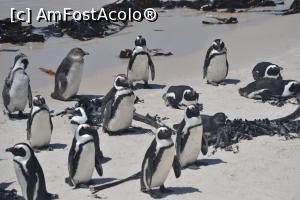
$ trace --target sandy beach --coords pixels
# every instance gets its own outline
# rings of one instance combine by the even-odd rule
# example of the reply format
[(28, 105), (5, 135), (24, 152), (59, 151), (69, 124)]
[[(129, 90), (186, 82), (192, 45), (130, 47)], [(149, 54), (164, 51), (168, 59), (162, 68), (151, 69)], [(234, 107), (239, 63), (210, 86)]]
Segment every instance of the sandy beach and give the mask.
[[(66, 37), (56, 39), (51, 38), (42, 44), (29, 43), (23, 46), (0, 44), (0, 49), (5, 48), (18, 49), (29, 57), (29, 73), (33, 95), (40, 94), (45, 97), (48, 107), (58, 112), (69, 106), (74, 106), (75, 102), (62, 102), (52, 99), (50, 95), (54, 86), (54, 78), (41, 73), (37, 68), (42, 67), (55, 69), (71, 48), (80, 47), (91, 54), (85, 59), (84, 75), (78, 94), (105, 95), (112, 86), (114, 75), (126, 72), (128, 60), (117, 58), (121, 49), (133, 48), (133, 41), (137, 35), (143, 35), (147, 40), (147, 48), (160, 48), (166, 51), (172, 51), (174, 55), (167, 57), (154, 57), (153, 61), (156, 67), (156, 78), (152, 85), (153, 89), (139, 89), (134, 93), (145, 102), (135, 106), (138, 113), (156, 115), (169, 118), (165, 123), (170, 126), (181, 121), (183, 117), (183, 111), (166, 107), (161, 97), (169, 86), (183, 84), (190, 85), (200, 93), (199, 102), (204, 104), (203, 114), (212, 114), (223, 111), (231, 119), (238, 118), (249, 119), (267, 118), (271, 119), (284, 116), (295, 110), (297, 106), (288, 104), (282, 107), (277, 107), (241, 97), (238, 92), (239, 87), (243, 87), (253, 80), (251, 72), (255, 64), (262, 61), (269, 61), (285, 68), (282, 72), (284, 79), (299, 80), (300, 70), (300, 39), (299, 14), (287, 16), (277, 16), (260, 13), (236, 13), (232, 14), (204, 13), (183, 8), (159, 13), (159, 21), (152, 23), (148, 22), (134, 23), (120, 33), (104, 38), (82, 42)], [(199, 155), (199, 160), (209, 163), (198, 170), (185, 169), (178, 180), (171, 171), (165, 185), (175, 191), (164, 199), (188, 199), (216, 200), (221, 199), (242, 200), (295, 200), (300, 199), (300, 158), (298, 154), (300, 150), (300, 140), (286, 140), (278, 136), (270, 137), (265, 136), (239, 143), (240, 152), (236, 154), (220, 150), (211, 156), (211, 148), (207, 156)], [(153, 138), (151, 130), (155, 132), (154, 128), (134, 121), (133, 127), (141, 127), (141, 131), (133, 134), (129, 133), (119, 136), (109, 136), (98, 129), (101, 149), (108, 160), (103, 166), (104, 175), (100, 178), (95, 171), (93, 177), (99, 184), (126, 177), (140, 170), (143, 157)], [(73, 138), (68, 117), (54, 117), (53, 121), (54, 127), (51, 143), (56, 148), (50, 152), (44, 151), (36, 154), (44, 171), (48, 191), (59, 195), (60, 199), (68, 200), (75, 199), (95, 199), (88, 189), (73, 189), (64, 183), (64, 178), (68, 175), (67, 160), (69, 149)], [(16, 178), (11, 155), (4, 150), (18, 142), (26, 142), (26, 120), (10, 120), (1, 111), (0, 118), (0, 183), (13, 182), (8, 189), (16, 188), (20, 195), (21, 190)], [(230, 67), (228, 78), (231, 82), (225, 86), (213, 87), (206, 84), (202, 77), (202, 69), (206, 52), (212, 41), (217, 38), (222, 38), (228, 48), (228, 59)], [(140, 192), (140, 181), (131, 181), (97, 193), (101, 199), (152, 199), (149, 195)], [(239, 23), (235, 25), (204, 25), (200, 22), (209, 15), (238, 17)], [(1, 67), (0, 80), (1, 89), (9, 69), (12, 65), (14, 57), (18, 52), (0, 52)], [(86, 7), (98, 5), (98, 1), (91, 1)], [(1, 97), (0, 103), (1, 109), (3, 105)], [(78, 2), (73, 7), (80, 6)], [(9, 3), (4, 1), (7, 8)]]

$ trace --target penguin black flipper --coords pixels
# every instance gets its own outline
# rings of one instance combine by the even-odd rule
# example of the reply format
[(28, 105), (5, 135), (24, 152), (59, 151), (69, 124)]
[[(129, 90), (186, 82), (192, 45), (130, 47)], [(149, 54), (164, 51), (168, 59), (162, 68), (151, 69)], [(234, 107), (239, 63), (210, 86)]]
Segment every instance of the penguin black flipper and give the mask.
[(107, 128), (105, 127), (107, 127), (112, 115), (112, 112), (113, 100), (110, 100), (106, 105), (102, 115), (103, 115), (103, 127)]
[(104, 119), (106, 115), (104, 112), (107, 112), (104, 110), (106, 110), (108, 102), (113, 101), (113, 100), (115, 96), (117, 91), (115, 87), (112, 87), (110, 91), (106, 94), (102, 100), (101, 111), (101, 119), (104, 123)]
[(184, 127), (186, 123), (184, 119), (183, 119), (179, 125), (178, 123), (178, 126), (176, 138), (176, 154), (178, 159), (180, 160), (180, 158), (181, 150), (183, 149), (182, 142), (182, 132)]
[(30, 200), (34, 200), (34, 198), (35, 188), (38, 187), (37, 182), (37, 177), (35, 173), (34, 174), (30, 174), (30, 173), (29, 171), (29, 176), (27, 178), (27, 187), (26, 189), (27, 197), (26, 199)]
[(27, 121), (27, 130), (26, 128), (27, 132), (27, 140), (30, 140), (31, 136), (31, 130), (32, 118), (34, 117), (31, 116), (32, 110), (31, 108), (31, 112)]
[(226, 77), (227, 77), (229, 69), (229, 65), (227, 57), (227, 54), (226, 57)]
[(147, 53), (148, 59), (148, 63), (150, 68), (152, 81), (155, 79), (155, 68), (152, 60), (150, 55), (148, 54)]
[(178, 156), (174, 156), (173, 164), (172, 165), (174, 172), (176, 178), (179, 178), (181, 174), (181, 166)]
[[(145, 156), (142, 163), (141, 178), (141, 188), (142, 190), (148, 188), (144, 185), (147, 184), (148, 187), (150, 187), (152, 181), (152, 177), (154, 170), (154, 165), (156, 146), (156, 140), (154, 139), (151, 144), (150, 146), (146, 152)], [(147, 168), (145, 169), (145, 165), (147, 164)], [(144, 169), (145, 171), (145, 173), (144, 174)], [(146, 183), (145, 182), (146, 180)]]
[(74, 136), (72, 143), (69, 153), (68, 158), (69, 175), (70, 178), (74, 177), (76, 170), (76, 166), (78, 165), (75, 165), (75, 159), (76, 153), (75, 151), (76, 143), (77, 142)]
[(30, 80), (28, 84), (28, 94), (29, 108), (33, 107), (32, 106), (32, 93), (30, 84)]
[(131, 56), (128, 64), (127, 71), (127, 78), (128, 76), (128, 71), (131, 71), (133, 64), (137, 54), (133, 55), (135, 56)]
[(201, 151), (203, 155), (206, 155), (208, 151), (208, 142), (205, 136), (204, 137), (204, 133), (202, 137)]
[(207, 70), (210, 63), (210, 58), (209, 60), (210, 53), (213, 49), (212, 45), (207, 51), (205, 58), (203, 69), (203, 80), (205, 78), (207, 74)]
[(101, 164), (101, 160), (102, 154), (100, 148), (99, 136), (97, 130), (93, 129), (91, 129), (90, 131), (89, 129), (89, 134), (91, 134), (93, 136), (95, 148), (95, 168), (99, 176), (102, 176), (103, 174), (103, 169)]

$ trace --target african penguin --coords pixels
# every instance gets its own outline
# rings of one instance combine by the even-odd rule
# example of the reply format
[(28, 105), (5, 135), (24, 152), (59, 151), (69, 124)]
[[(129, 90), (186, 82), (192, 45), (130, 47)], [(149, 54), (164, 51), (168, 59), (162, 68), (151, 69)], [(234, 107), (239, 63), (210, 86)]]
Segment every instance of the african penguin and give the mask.
[(131, 88), (131, 83), (128, 79), (125, 74), (118, 74), (114, 82), (114, 86), (102, 100), (102, 105), (101, 110), (103, 122), (103, 131), (110, 134), (129, 128), (131, 126), (133, 118), (134, 109), (135, 96)]
[(55, 77), (55, 86), (54, 91), (51, 95), (52, 98), (64, 101), (69, 99), (77, 94), (80, 85), (83, 72), (84, 60), (84, 56), (90, 54), (80, 48), (73, 48), (63, 60), (59, 66), (56, 72)]
[(280, 71), (284, 69), (283, 68), (278, 66), (278, 65), (268, 62), (261, 62), (257, 64), (256, 64), (252, 71), (253, 76), (254, 80), (256, 80), (264, 78), (269, 78), (282, 79), (282, 77)]
[(150, 68), (152, 81), (154, 80), (155, 76), (155, 68), (151, 57), (146, 46), (146, 39), (139, 35), (135, 41), (135, 45), (136, 45), (130, 58), (127, 70), (127, 74), (128, 78), (131, 82), (140, 81), (144, 81), (144, 85), (145, 87), (149, 87), (148, 83), (149, 75), (149, 70)]
[(6, 110), (8, 113), (9, 117), (13, 117), (10, 114), (16, 111), (19, 111), (19, 117), (23, 117), (23, 112), (26, 106), (27, 102), (28, 99), (29, 103), (29, 106), (31, 109), (32, 105), (32, 96), (29, 77), (26, 73), (25, 70), (27, 69), (29, 62), (27, 56), (21, 53), (16, 56), (15, 57), (14, 64), (5, 80), (4, 86), (2, 94), (4, 106)]
[(32, 107), (30, 115), (27, 122), (27, 140), (28, 138), (30, 144), (33, 149), (42, 149), (47, 147), (50, 143), (53, 126), (48, 106), (46, 104), (45, 99), (40, 95), (38, 95), (33, 98), (33, 107)]
[(222, 112), (218, 112), (212, 116), (206, 115), (201, 115), (203, 126), (203, 133), (206, 138), (210, 138), (213, 135), (217, 135), (217, 132), (219, 128), (225, 126), (226, 120), (227, 120), (227, 116), (223, 113)]
[(170, 86), (167, 91), (162, 97), (164, 101), (166, 106), (170, 106), (174, 108), (183, 109), (185, 109), (187, 106), (198, 103), (199, 93), (197, 93), (194, 89), (189, 86), (183, 85), (178, 85), (176, 86)]
[(95, 167), (99, 176), (103, 176), (103, 171), (100, 158), (101, 158), (101, 151), (99, 145), (99, 140), (97, 130), (91, 127), (87, 124), (80, 124), (76, 129), (71, 148), (70, 149), (68, 159), (68, 164), (69, 176), (65, 180), (69, 185), (75, 188), (82, 187), (86, 187), (93, 182), (91, 180)]
[(264, 101), (269, 100), (273, 97), (289, 97), (300, 94), (300, 82), (293, 80), (284, 80), (269, 78), (265, 78), (249, 83), (246, 87), (242, 88), (239, 89), (239, 91), (240, 95), (248, 98), (261, 100)]
[(198, 106), (194, 105), (189, 105), (186, 109), (184, 118), (181, 122), (177, 130), (176, 143), (176, 155), (178, 156), (182, 169), (187, 167), (195, 169), (195, 168), (199, 169), (196, 162), (200, 151), (205, 155), (206, 155), (208, 148), (207, 143), (203, 134), (203, 128), (202, 119), (200, 115), (200, 111)]
[(25, 143), (19, 143), (10, 148), (6, 149), (6, 152), (11, 152), (13, 155), (14, 166), (18, 182), (21, 187), (23, 197), (27, 200), (45, 200), (58, 199), (58, 194), (52, 194), (47, 192), (44, 174), (39, 162), (36, 157), (33, 151), (29, 145)]
[(174, 171), (176, 178), (180, 177), (181, 173), (181, 169), (179, 161), (175, 153), (175, 149), (173, 141), (171, 137), (172, 135), (172, 130), (166, 127), (160, 127), (158, 130), (154, 140), (152, 142), (146, 153), (142, 163), (141, 176), (140, 180), (141, 188), (141, 192), (149, 193), (152, 197), (157, 198), (161, 195), (155, 192), (151, 189), (158, 187), (160, 188), (160, 192), (173, 192), (165, 188), (164, 183), (172, 167)]
[(224, 42), (220, 39), (216, 39), (208, 50), (205, 59), (203, 70), (203, 79), (205, 78), (207, 79), (207, 83), (216, 86), (218, 86), (218, 84), (224, 84), (224, 81), (227, 76), (229, 67), (227, 59), (227, 49), (225, 46)]

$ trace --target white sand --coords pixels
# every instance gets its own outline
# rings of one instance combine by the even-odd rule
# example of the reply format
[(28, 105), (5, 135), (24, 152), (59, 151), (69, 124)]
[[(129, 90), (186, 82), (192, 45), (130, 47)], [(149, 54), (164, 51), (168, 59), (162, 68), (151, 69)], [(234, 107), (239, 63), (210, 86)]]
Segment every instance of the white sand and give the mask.
[[(105, 94), (111, 87), (114, 74), (126, 72), (127, 60), (119, 60), (117, 56), (121, 48), (132, 47), (135, 36), (142, 33), (147, 39), (149, 48), (161, 48), (172, 51), (176, 55), (169, 57), (155, 57), (154, 62), (156, 66), (157, 78), (154, 83), (161, 85), (188, 84), (192, 86), (201, 93), (200, 100), (204, 105), (204, 114), (211, 114), (222, 111), (228, 115), (231, 119), (240, 117), (249, 119), (260, 118), (274, 118), (286, 115), (293, 111), (297, 107), (290, 105), (279, 108), (266, 104), (256, 103), (252, 100), (240, 97), (237, 90), (252, 81), (251, 72), (252, 68), (257, 62), (264, 61), (274, 62), (285, 68), (282, 75), (286, 79), (299, 79), (300, 72), (299, 67), (300, 63), (299, 18), (299, 14), (285, 17), (251, 14), (236, 14), (239, 18), (241, 24), (229, 26), (205, 26), (201, 24), (202, 15), (196, 15), (194, 11), (183, 9), (164, 13), (157, 23), (146, 23), (137, 24), (116, 35), (103, 39), (97, 39), (86, 42), (80, 42), (69, 39), (50, 39), (44, 45), (28, 44), (20, 49), (29, 56), (29, 73), (31, 77), (34, 94), (42, 94), (46, 99), (48, 106), (58, 112), (69, 106), (74, 106), (72, 102), (67, 103), (52, 100), (49, 96), (53, 89), (53, 79), (39, 72), (36, 67), (56, 67), (70, 48), (78, 45), (92, 54), (86, 58), (85, 75), (81, 85), (79, 94)], [(183, 170), (180, 178), (176, 180), (172, 172), (166, 182), (166, 187), (170, 187), (176, 192), (165, 199), (233, 199), (296, 200), (300, 198), (300, 173), (299, 140), (286, 141), (282, 138), (276, 137), (260, 137), (253, 140), (240, 143), (240, 153), (234, 154), (229, 152), (219, 151), (213, 156), (198, 156), (211, 164), (198, 170)], [(147, 134), (140, 134), (108, 137), (99, 130), (102, 150), (106, 156), (113, 159), (104, 164), (104, 176), (100, 178), (94, 172), (94, 178), (100, 183), (109, 181), (113, 178), (124, 178), (136, 172), (140, 169), (144, 154), (154, 136)], [(84, 189), (73, 190), (63, 182), (67, 174), (67, 157), (72, 139), (72, 135), (67, 117), (61, 118), (57, 117), (53, 119), (54, 127), (52, 143), (67, 144), (66, 149), (56, 149), (52, 152), (42, 152), (37, 155), (45, 174), (48, 191), (59, 194), (60, 199), (94, 199), (89, 191)], [(221, 37), (227, 45), (230, 70), (228, 78), (241, 80), (240, 84), (214, 87), (205, 84), (201, 77), (204, 56), (209, 45), (215, 37)], [(0, 180), (4, 182), (16, 181), (15, 173), (12, 167), (12, 156), (3, 150), (18, 142), (26, 142), (26, 121), (11, 121), (1, 114), (0, 119), (0, 158), (5, 160), (0, 160)], [(136, 104), (137, 112), (155, 114), (171, 119), (165, 122), (170, 125), (180, 121), (183, 115), (182, 111), (165, 107), (161, 98), (164, 89), (142, 90), (135, 91), (139, 97), (145, 100), (145, 104)], [(139, 181), (132, 181), (98, 193), (100, 197), (111, 199), (150, 199), (150, 197), (140, 192)], [(1, 66), (1, 88), (8, 69), (11, 65), (15, 54), (0, 52)], [(19, 185), (15, 182), (8, 188), (15, 188), (21, 193)], [(134, 126), (151, 127), (135, 122)], [(154, 32), (153, 29), (163, 29), (164, 31)], [(3, 48), (12, 45), (0, 45)]]

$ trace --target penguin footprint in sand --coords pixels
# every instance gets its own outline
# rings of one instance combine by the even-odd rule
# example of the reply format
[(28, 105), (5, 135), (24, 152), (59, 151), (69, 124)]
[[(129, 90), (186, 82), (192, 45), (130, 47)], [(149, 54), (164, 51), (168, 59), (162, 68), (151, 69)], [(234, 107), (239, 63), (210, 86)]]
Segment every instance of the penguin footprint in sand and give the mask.
[(29, 145), (24, 143), (19, 143), (10, 148), (6, 149), (6, 152), (11, 152), (13, 155), (14, 166), (17, 177), (18, 182), (21, 187), (23, 197), (27, 200), (45, 200), (58, 199), (58, 194), (52, 194), (47, 192), (44, 174), (39, 162), (36, 157), (33, 151)]

